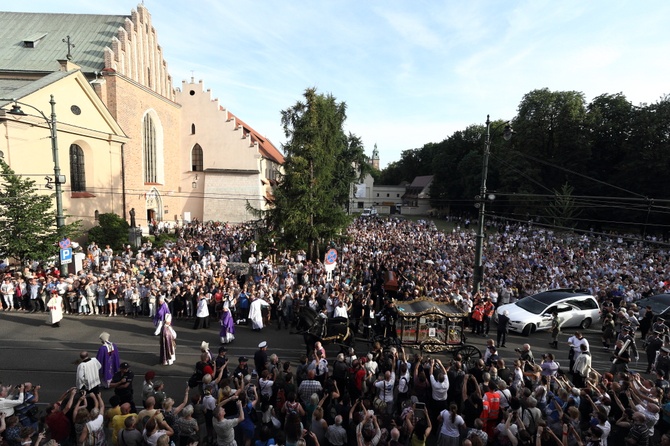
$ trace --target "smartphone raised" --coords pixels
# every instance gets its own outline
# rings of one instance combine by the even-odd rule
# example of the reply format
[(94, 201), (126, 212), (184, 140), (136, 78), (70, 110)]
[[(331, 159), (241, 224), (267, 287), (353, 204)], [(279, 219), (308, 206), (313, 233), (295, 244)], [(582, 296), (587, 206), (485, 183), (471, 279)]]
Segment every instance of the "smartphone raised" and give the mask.
[(415, 403), (414, 415), (417, 419), (421, 419), (425, 418), (426, 414), (426, 410), (425, 412), (426, 407), (425, 403), (420, 402), (416, 402), (418, 403)]

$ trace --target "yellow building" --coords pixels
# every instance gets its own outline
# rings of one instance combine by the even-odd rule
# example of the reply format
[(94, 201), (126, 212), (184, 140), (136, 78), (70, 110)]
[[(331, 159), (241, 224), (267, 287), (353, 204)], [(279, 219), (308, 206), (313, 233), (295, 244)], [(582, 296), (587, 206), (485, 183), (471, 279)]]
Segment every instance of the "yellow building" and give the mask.
[[(182, 84), (183, 91), (196, 91), (197, 95), (191, 96), (174, 88), (149, 12), (143, 4), (127, 15), (40, 14), (0, 12), (0, 98), (12, 98), (35, 106), (48, 116), (50, 94), (55, 96), (61, 171), (67, 180), (64, 186), (64, 207), (69, 219), (83, 220), (85, 228), (94, 224), (96, 212), (114, 212), (129, 220), (128, 211), (135, 209), (137, 223), (145, 232), (150, 222), (181, 222), (185, 219), (243, 221), (251, 218), (245, 209), (247, 200), (256, 208), (264, 208), (271, 197), (271, 186), (284, 158), (272, 144), (250, 127), (212, 101), (200, 84)], [(2, 150), (9, 165), (18, 173), (46, 175), (53, 171), (49, 154), (45, 152), (37, 170), (33, 154), (24, 147), (43, 144), (46, 152), (50, 148), (48, 127), (37, 117), (19, 119), (0, 110), (4, 135)], [(11, 110), (12, 101), (3, 101), (0, 108)], [(82, 149), (70, 152), (72, 144)]]
[[(122, 188), (122, 149), (128, 138), (79, 70), (75, 69), (71, 71), (58, 71), (32, 82), (0, 79), (3, 94), (11, 93), (10, 98), (20, 101), (21, 115), (6, 113), (15, 103), (7, 100), (0, 101), (0, 124), (2, 157), (14, 171), (36, 181), (42, 191), (50, 194), (54, 191), (46, 186), (46, 175), (50, 178), (49, 187), (53, 187), (54, 177), (54, 164), (50, 139), (51, 95), (55, 100), (58, 158), (65, 181), (63, 188), (63, 212), (73, 220), (82, 220), (84, 227), (92, 226), (98, 213), (123, 213)], [(11, 89), (10, 85), (18, 87)]]

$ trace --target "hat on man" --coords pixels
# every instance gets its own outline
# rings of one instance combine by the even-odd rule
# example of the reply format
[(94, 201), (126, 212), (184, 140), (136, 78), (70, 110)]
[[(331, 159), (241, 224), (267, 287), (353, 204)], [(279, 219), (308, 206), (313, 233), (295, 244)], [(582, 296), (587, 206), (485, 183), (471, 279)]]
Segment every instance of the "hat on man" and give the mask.
[(227, 348), (224, 346), (220, 346), (218, 350), (219, 353), (222, 353), (227, 352)]
[(120, 369), (129, 369), (129, 364), (126, 362), (124, 362), (120, 364)]
[(244, 356), (243, 356), (239, 358), (239, 363), (248, 362), (248, 358)]
[(261, 348), (266, 348), (267, 346), (267, 342), (265, 341), (261, 341), (263, 342), (259, 343), (258, 347)]
[(670, 349), (666, 347), (662, 347), (661, 350), (662, 353), (670, 353)]
[(102, 332), (99, 337), (99, 338), (101, 341), (106, 343), (109, 342), (110, 336), (111, 335), (107, 332)]

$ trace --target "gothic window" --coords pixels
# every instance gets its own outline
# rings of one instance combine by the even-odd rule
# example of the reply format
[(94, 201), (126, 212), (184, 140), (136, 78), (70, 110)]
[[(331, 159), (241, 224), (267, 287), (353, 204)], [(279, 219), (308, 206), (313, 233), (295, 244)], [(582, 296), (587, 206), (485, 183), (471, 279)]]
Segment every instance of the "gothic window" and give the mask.
[(193, 136), (196, 132), (196, 128), (194, 122), (191, 126), (191, 133)]
[(70, 161), (70, 176), (71, 192), (82, 192), (86, 191), (85, 164), (84, 152), (81, 147), (75, 144), (72, 144), (69, 149)]
[(143, 143), (144, 173), (144, 183), (157, 183), (157, 151), (156, 128), (152, 119), (148, 114), (144, 116), (143, 127), (144, 132)]
[(197, 143), (192, 150), (192, 171), (203, 171), (203, 152), (201, 147)]

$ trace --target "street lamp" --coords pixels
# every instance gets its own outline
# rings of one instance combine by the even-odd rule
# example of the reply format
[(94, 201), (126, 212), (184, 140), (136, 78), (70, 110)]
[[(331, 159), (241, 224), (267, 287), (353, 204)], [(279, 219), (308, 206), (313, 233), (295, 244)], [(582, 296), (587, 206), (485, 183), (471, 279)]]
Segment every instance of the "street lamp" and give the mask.
[[(65, 218), (63, 213), (62, 194), (62, 186), (65, 182), (65, 177), (61, 175), (60, 171), (57, 135), (57, 124), (55, 108), (56, 103), (52, 94), (49, 102), (51, 106), (51, 114), (50, 118), (46, 116), (44, 112), (32, 105), (18, 101), (15, 99), (0, 99), (1, 100), (13, 102), (12, 109), (6, 113), (19, 116), (26, 116), (26, 113), (20, 108), (23, 106), (30, 108), (38, 112), (45, 121), (50, 130), (51, 145), (54, 167), (54, 177), (56, 200), (56, 224), (59, 235), (61, 230), (65, 225)], [(67, 276), (67, 264), (60, 264), (60, 268), (61, 276)]]
[[(487, 127), (487, 132), (482, 165), (482, 175), (480, 193), (476, 198), (477, 202), (476, 205), (479, 209), (475, 253), (475, 261), (473, 275), (473, 294), (479, 292), (481, 284), (483, 280), (483, 264), (482, 260), (483, 256), (484, 228), (485, 210), (485, 204), (487, 200), (487, 186), (488, 166), (490, 151), (491, 141), (490, 124), (491, 126), (490, 115), (487, 115), (486, 125)], [(503, 133), (503, 137), (507, 142), (511, 139), (513, 132), (511, 125), (506, 121)], [(495, 197), (491, 195), (491, 200)]]

